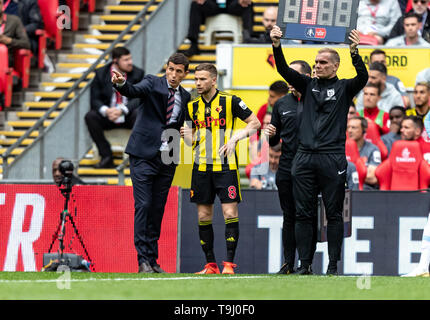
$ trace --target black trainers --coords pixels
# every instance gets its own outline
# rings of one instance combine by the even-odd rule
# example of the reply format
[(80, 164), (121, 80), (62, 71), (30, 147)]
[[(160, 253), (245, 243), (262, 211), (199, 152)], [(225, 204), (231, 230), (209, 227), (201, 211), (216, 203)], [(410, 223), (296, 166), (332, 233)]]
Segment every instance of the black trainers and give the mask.
[(295, 272), (294, 268), (289, 265), (290, 264), (284, 263), (286, 264), (283, 264), (281, 268), (277, 273), (278, 274), (291, 274), (295, 273)]
[(300, 267), (299, 267), (295, 273), (297, 275), (312, 275), (313, 273), (311, 266), (306, 267), (302, 266)]
[(183, 52), (183, 53), (186, 57), (190, 57), (194, 55), (198, 55), (200, 52), (199, 48), (197, 43), (191, 43), (190, 48)]
[(329, 262), (328, 268), (326, 274), (327, 275), (332, 276), (336, 276), (338, 275), (337, 266), (337, 262), (335, 263)]

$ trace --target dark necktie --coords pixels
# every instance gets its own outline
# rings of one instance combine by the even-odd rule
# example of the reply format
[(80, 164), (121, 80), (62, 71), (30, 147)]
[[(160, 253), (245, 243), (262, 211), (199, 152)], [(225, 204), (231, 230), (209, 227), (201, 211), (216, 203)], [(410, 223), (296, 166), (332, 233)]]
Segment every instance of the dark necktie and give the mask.
[(175, 92), (176, 90), (172, 88), (169, 88), (169, 94), (167, 106), (166, 117), (166, 124), (169, 124), (169, 122), (173, 113), (173, 111), (175, 103)]

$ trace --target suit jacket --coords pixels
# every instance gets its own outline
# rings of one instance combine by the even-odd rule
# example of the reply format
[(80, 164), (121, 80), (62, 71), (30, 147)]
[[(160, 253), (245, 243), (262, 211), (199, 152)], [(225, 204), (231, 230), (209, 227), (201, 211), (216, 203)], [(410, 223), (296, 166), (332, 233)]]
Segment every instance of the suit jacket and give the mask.
[(136, 121), (125, 151), (127, 154), (149, 160), (154, 158), (160, 149), (162, 132), (166, 129), (173, 128), (179, 131), (184, 122), (187, 105), (190, 99), (190, 95), (185, 89), (180, 86), (178, 88), (181, 95), (181, 110), (178, 117), (178, 121), (168, 126), (166, 124), (166, 114), (169, 91), (166, 78), (165, 76), (159, 77), (152, 75), (146, 75), (143, 80), (134, 85), (130, 84), (128, 80), (123, 86), (119, 88), (115, 86), (122, 95), (131, 98), (140, 97), (142, 102), (139, 110)]
[[(113, 88), (111, 84), (111, 71), (112, 62), (103, 67), (96, 69), (95, 76), (91, 85), (91, 109), (97, 111), (104, 105), (110, 107), (112, 97), (113, 93)], [(144, 75), (144, 71), (136, 66), (133, 66), (133, 70), (127, 74), (127, 80), (133, 84), (137, 83), (143, 79)], [(126, 106), (129, 110), (129, 113), (138, 107), (140, 103), (140, 99), (131, 99)]]

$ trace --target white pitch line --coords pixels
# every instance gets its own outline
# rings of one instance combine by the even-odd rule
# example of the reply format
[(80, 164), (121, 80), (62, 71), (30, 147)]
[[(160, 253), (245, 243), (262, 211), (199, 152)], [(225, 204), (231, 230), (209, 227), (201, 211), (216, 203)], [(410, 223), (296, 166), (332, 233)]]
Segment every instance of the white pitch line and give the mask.
[[(272, 278), (269, 276), (226, 276), (222, 277), (183, 277), (161, 278), (99, 278), (77, 279), (61, 279), (61, 281), (80, 282), (103, 281), (163, 281), (198, 280), (217, 280), (240, 279), (255, 279)], [(59, 279), (36, 279), (34, 280), (0, 280), (0, 284), (3, 283), (46, 283), (57, 282)], [(59, 272), (60, 275), (64, 273)]]

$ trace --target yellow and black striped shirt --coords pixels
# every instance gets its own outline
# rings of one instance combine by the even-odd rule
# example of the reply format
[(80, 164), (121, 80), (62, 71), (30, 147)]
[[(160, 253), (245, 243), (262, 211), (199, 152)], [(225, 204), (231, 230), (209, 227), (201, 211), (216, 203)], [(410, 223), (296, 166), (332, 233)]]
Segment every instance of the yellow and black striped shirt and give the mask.
[(192, 122), (192, 128), (196, 130), (196, 138), (193, 144), (193, 169), (201, 171), (220, 171), (237, 170), (237, 153), (235, 152), (229, 157), (221, 157), (218, 150), (225, 144), (226, 144), (233, 134), (236, 117), (242, 120), (246, 119), (253, 113), (240, 98), (217, 90), (211, 101), (206, 102), (201, 96), (188, 103), (188, 108), (186, 116), (186, 120)]

